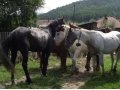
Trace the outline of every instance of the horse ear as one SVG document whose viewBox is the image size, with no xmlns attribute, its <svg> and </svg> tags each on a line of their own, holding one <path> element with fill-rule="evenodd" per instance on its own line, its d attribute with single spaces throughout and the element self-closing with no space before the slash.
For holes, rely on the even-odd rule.
<svg viewBox="0 0 120 90">
<path fill-rule="evenodd" d="M 69 26 L 72 28 L 78 28 L 78 26 L 74 25 L 70 23 L 69 22 Z"/>
<path fill-rule="evenodd" d="M 62 19 L 60 20 L 64 22 L 64 18 L 60 18 Z"/>
<path fill-rule="evenodd" d="M 72 28 L 72 24 L 70 22 L 69 24 L 70 28 Z"/>
<path fill-rule="evenodd" d="M 60 19 L 63 20 L 64 20 L 64 16 Z"/>
<path fill-rule="evenodd" d="M 70 26 L 69 32 L 73 31 L 72 30 Z"/>
</svg>

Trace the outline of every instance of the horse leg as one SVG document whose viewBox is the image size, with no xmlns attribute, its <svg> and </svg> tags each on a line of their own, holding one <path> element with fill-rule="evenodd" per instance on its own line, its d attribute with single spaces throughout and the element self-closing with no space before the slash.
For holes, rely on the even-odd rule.
<svg viewBox="0 0 120 90">
<path fill-rule="evenodd" d="M 111 58 L 111 73 L 113 71 L 113 67 L 114 61 L 114 54 L 112 53 L 110 54 Z"/>
<path fill-rule="evenodd" d="M 42 54 L 39 52 L 37 52 L 37 54 L 40 60 L 40 70 L 42 71 L 43 64 L 42 60 L 43 62 L 42 58 Z"/>
<path fill-rule="evenodd" d="M 15 84 L 14 77 L 15 65 L 17 55 L 17 51 L 15 50 L 11 50 L 11 61 L 13 64 L 13 71 L 11 71 L 11 80 L 12 84 Z"/>
<path fill-rule="evenodd" d="M 93 63 L 93 72 L 96 72 L 96 55 L 92 57 Z"/>
<path fill-rule="evenodd" d="M 103 53 L 99 53 L 99 62 L 101 66 L 102 70 L 102 76 L 104 76 L 104 66 L 103 57 Z"/>
<path fill-rule="evenodd" d="M 48 63 L 48 59 L 50 55 L 50 52 L 44 53 L 43 51 L 42 55 L 43 53 L 43 62 L 42 73 L 45 77 L 46 75 Z"/>
<path fill-rule="evenodd" d="M 99 57 L 100 56 L 96 55 L 96 65 L 97 63 L 96 67 L 96 71 L 99 71 L 100 69 L 99 61 Z"/>
<path fill-rule="evenodd" d="M 66 70 L 66 61 L 67 55 L 63 55 L 65 56 L 60 56 L 61 62 L 61 68 L 62 70 Z"/>
<path fill-rule="evenodd" d="M 90 68 L 90 64 L 91 56 L 89 51 L 87 55 L 86 66 L 85 64 L 86 71 L 88 71 L 92 68 Z"/>
<path fill-rule="evenodd" d="M 119 50 L 116 54 L 116 60 L 113 70 L 114 73 L 116 73 L 117 69 L 116 71 L 118 61 L 120 57 L 120 52 Z"/>
<path fill-rule="evenodd" d="M 22 66 L 26 76 L 26 82 L 29 84 L 32 82 L 30 77 L 29 74 L 27 65 L 28 59 L 28 49 L 23 49 L 25 50 L 21 50 L 22 55 L 23 57 Z"/>
</svg>

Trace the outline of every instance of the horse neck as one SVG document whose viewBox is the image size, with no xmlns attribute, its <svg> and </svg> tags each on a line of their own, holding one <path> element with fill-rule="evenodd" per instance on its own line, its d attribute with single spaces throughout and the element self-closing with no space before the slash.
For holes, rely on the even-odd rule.
<svg viewBox="0 0 120 90">
<path fill-rule="evenodd" d="M 52 37 L 54 38 L 55 36 L 55 27 L 54 26 L 50 24 L 51 25 L 48 25 L 49 30 L 48 28 L 48 30 Z"/>
<path fill-rule="evenodd" d="M 81 32 L 81 35 L 80 40 L 86 44 L 88 43 L 90 39 L 89 35 L 89 31 L 87 30 L 80 30 L 80 33 L 77 33 L 78 35 L 77 39 L 78 37 L 78 40 Z"/>
</svg>

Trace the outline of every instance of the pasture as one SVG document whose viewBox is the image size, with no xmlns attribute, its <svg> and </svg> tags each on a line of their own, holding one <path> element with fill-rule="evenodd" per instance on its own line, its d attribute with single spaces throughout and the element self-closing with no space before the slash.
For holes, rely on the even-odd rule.
<svg viewBox="0 0 120 90">
<path fill-rule="evenodd" d="M 101 76 L 101 71 L 95 74 L 94 74 L 91 72 L 87 72 L 83 71 L 85 70 L 84 66 L 85 60 L 79 60 L 77 66 L 78 64 L 79 70 L 80 71 L 78 74 L 72 75 L 71 70 L 71 65 L 72 63 L 70 58 L 68 58 L 67 63 L 67 71 L 61 71 L 59 67 L 60 63 L 59 59 L 58 58 L 54 56 L 50 56 L 49 62 L 48 69 L 47 77 L 41 76 L 39 66 L 39 61 L 37 60 L 33 60 L 33 58 L 29 58 L 28 67 L 29 73 L 30 71 L 31 78 L 33 82 L 29 85 L 25 83 L 25 77 L 24 73 L 22 69 L 21 63 L 20 63 L 16 65 L 15 74 L 15 80 L 17 84 L 15 85 L 10 85 L 10 72 L 9 72 L 2 66 L 0 66 L 1 69 L 0 74 L 0 84 L 1 84 L 6 87 L 4 88 L 22 89 L 27 89 L 25 88 L 34 89 L 42 89 L 42 88 L 46 89 L 50 88 L 52 89 L 54 88 L 59 89 L 63 88 L 67 89 L 72 88 L 76 89 L 79 88 L 88 88 L 86 89 L 92 88 L 96 89 L 109 88 L 120 88 L 120 65 L 118 62 L 118 66 L 116 75 L 110 75 L 110 71 L 111 61 L 109 55 L 105 55 L 105 61 L 104 59 L 105 67 L 105 74 L 106 76 L 103 80 Z"/>
</svg>

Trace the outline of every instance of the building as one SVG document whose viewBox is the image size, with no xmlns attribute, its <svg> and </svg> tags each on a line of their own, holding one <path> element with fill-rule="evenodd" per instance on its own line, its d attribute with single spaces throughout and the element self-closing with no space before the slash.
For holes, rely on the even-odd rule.
<svg viewBox="0 0 120 90">
<path fill-rule="evenodd" d="M 110 17 L 104 17 L 96 21 L 97 23 L 97 28 L 102 28 L 105 27 L 103 28 L 107 27 L 114 28 L 116 30 L 120 30 L 120 21 L 115 18 L 116 17 L 112 17 L 108 16 Z"/>
<path fill-rule="evenodd" d="M 120 31 L 120 21 L 115 18 L 116 17 L 112 17 L 108 16 L 110 17 L 104 17 L 99 19 L 95 21 L 88 22 L 86 23 L 80 24 L 77 26 L 90 30 L 96 29 L 107 28 L 113 28 L 118 31 Z"/>
</svg>

